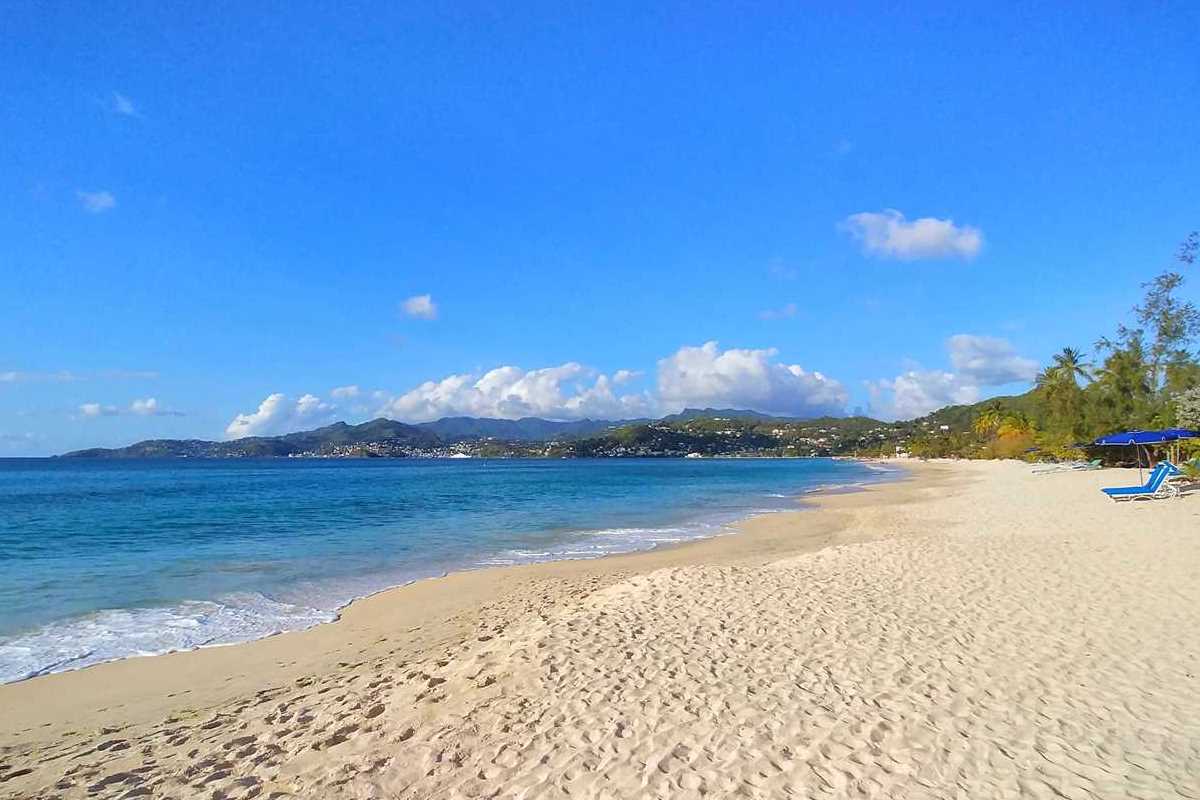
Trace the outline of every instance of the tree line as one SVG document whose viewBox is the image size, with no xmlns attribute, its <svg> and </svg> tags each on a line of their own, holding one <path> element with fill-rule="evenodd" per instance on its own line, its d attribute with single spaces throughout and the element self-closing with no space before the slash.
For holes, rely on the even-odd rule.
<svg viewBox="0 0 1200 800">
<path fill-rule="evenodd" d="M 913 455 L 957 455 L 981 457 L 1079 457 L 1082 447 L 1102 435 L 1127 430 L 1179 427 L 1200 429 L 1200 360 L 1194 346 L 1200 335 L 1200 311 L 1193 302 L 1181 296 L 1186 277 L 1200 255 L 1200 232 L 1193 232 L 1180 244 L 1173 266 L 1141 285 L 1145 295 L 1133 308 L 1130 324 L 1120 323 L 1112 334 L 1099 337 L 1090 355 L 1073 346 L 1063 347 L 1037 376 L 1033 391 L 1018 398 L 982 404 L 969 430 L 941 437 L 930 435 L 909 443 Z M 1189 449 L 1200 450 L 1193 442 Z"/>
</svg>

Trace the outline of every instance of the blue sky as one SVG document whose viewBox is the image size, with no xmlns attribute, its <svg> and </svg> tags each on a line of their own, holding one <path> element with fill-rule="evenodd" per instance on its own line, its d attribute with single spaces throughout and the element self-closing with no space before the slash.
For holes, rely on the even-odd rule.
<svg viewBox="0 0 1200 800">
<path fill-rule="evenodd" d="M 778 6 L 599 4 L 428 6 L 293 4 L 276 14 L 231 3 L 192 10 L 143 5 L 15 3 L 0 28 L 0 122 L 0 455 L 35 455 L 161 436 L 214 438 L 388 415 L 413 420 L 449 413 L 596 417 L 671 411 L 683 405 L 742 405 L 780 413 L 867 410 L 885 417 L 918 413 L 934 405 L 1022 389 L 1039 364 L 1064 345 L 1088 347 L 1127 314 L 1142 281 L 1169 264 L 1178 241 L 1200 224 L 1195 4 L 1020 5 L 993 11 L 863 4 L 842 13 Z"/>
</svg>

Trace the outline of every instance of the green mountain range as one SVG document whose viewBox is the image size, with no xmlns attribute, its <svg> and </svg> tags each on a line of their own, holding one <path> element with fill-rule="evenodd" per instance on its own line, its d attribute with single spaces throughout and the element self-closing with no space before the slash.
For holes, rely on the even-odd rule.
<svg viewBox="0 0 1200 800">
<path fill-rule="evenodd" d="M 534 418 L 513 420 L 455 417 L 413 425 L 382 418 L 355 425 L 340 422 L 310 431 L 225 441 L 159 439 L 142 441 L 123 448 L 96 448 L 66 453 L 63 458 L 208 458 L 358 456 L 407 457 L 415 456 L 578 457 L 717 455 L 839 455 L 885 451 L 892 445 L 902 446 L 910 437 L 946 430 L 966 431 L 983 403 L 946 407 L 916 420 L 885 422 L 862 416 L 809 419 L 778 417 L 741 409 L 691 409 L 656 420 L 593 420 L 557 421 Z M 1016 410 L 1033 404 L 1029 395 L 999 399 Z"/>
</svg>

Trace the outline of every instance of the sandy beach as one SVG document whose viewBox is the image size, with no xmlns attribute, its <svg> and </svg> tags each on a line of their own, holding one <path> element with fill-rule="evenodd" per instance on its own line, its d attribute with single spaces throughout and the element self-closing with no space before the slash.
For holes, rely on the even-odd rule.
<svg viewBox="0 0 1200 800">
<path fill-rule="evenodd" d="M 818 497 L 810 510 L 761 516 L 743 524 L 741 534 L 626 556 L 459 573 L 385 592 L 350 606 L 338 623 L 240 645 L 117 662 L 0 687 L 0 797 L 411 798 L 1011 797 L 1200 798 L 1200 497 L 1116 505 L 1097 488 L 1137 481 L 1136 470 L 1035 475 L 1015 461 L 913 464 L 911 478 L 856 493 Z"/>
</svg>

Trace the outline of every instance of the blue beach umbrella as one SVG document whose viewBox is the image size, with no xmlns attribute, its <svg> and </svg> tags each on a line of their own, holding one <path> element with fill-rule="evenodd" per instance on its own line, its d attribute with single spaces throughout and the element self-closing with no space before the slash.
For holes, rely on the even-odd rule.
<svg viewBox="0 0 1200 800">
<path fill-rule="evenodd" d="M 1182 429 L 1172 429 L 1168 430 L 1148 431 L 1132 431 L 1110 434 L 1096 439 L 1093 445 L 1102 446 L 1124 446 L 1161 444 L 1182 438 L 1175 432 Z"/>
<path fill-rule="evenodd" d="M 1132 446 L 1140 448 L 1152 445 L 1174 442 L 1180 439 L 1200 437 L 1200 433 L 1180 428 L 1162 430 L 1120 432 L 1097 438 L 1093 444 L 1097 446 Z M 1142 471 L 1141 458 L 1141 450 L 1137 449 L 1138 457 L 1139 479 Z M 1149 455 L 1147 450 L 1147 463 L 1149 460 Z"/>
</svg>

